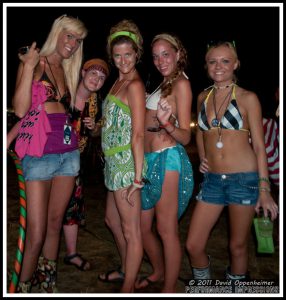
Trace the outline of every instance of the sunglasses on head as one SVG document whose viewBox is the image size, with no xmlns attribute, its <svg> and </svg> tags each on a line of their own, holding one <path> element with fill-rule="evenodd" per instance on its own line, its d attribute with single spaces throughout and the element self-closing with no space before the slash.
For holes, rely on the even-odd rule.
<svg viewBox="0 0 286 300">
<path fill-rule="evenodd" d="M 229 44 L 235 49 L 236 49 L 236 45 L 234 40 L 232 41 L 214 41 L 212 40 L 208 42 L 207 46 L 207 50 L 208 50 L 213 47 L 217 47 L 221 45 Z"/>
</svg>

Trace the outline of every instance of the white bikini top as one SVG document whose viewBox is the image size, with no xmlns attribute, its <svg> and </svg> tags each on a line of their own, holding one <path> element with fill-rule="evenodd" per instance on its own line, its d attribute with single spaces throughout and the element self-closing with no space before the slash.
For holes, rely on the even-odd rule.
<svg viewBox="0 0 286 300">
<path fill-rule="evenodd" d="M 146 102 L 146 108 L 153 110 L 157 110 L 159 99 L 160 101 L 161 96 L 161 92 L 160 85 L 156 90 L 147 97 Z"/>
<path fill-rule="evenodd" d="M 146 102 L 146 108 L 153 110 L 157 110 L 159 100 L 160 100 L 161 95 L 161 91 L 160 86 L 161 88 L 162 82 L 155 90 L 154 92 L 153 92 L 147 97 Z M 188 79 L 188 78 L 184 71 L 183 74 L 186 79 Z"/>
</svg>

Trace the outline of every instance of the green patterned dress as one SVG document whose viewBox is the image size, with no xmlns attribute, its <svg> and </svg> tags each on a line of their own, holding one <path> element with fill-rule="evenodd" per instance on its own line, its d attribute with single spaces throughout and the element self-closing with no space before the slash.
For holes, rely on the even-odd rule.
<svg viewBox="0 0 286 300">
<path fill-rule="evenodd" d="M 108 94 L 103 104 L 103 116 L 104 124 L 102 128 L 102 147 L 105 158 L 105 163 L 104 174 L 106 187 L 111 191 L 119 190 L 128 186 L 131 185 L 135 177 L 134 162 L 131 147 L 131 138 L 132 134 L 131 121 L 130 108 L 116 97 L 114 95 Z"/>
</svg>

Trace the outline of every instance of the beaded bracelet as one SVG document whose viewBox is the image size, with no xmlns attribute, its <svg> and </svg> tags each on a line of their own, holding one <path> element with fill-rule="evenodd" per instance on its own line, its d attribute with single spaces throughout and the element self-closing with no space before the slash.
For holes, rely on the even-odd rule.
<svg viewBox="0 0 286 300">
<path fill-rule="evenodd" d="M 260 177 L 259 180 L 259 182 L 264 181 L 268 183 L 270 186 L 270 182 L 268 178 L 264 177 Z"/>
<path fill-rule="evenodd" d="M 266 187 L 259 187 L 259 191 L 266 192 L 271 192 L 271 189 Z"/>
<path fill-rule="evenodd" d="M 143 182 L 138 180 L 134 179 L 133 183 L 132 183 L 134 187 L 135 185 L 135 187 L 140 189 L 143 188 L 144 184 Z"/>
</svg>

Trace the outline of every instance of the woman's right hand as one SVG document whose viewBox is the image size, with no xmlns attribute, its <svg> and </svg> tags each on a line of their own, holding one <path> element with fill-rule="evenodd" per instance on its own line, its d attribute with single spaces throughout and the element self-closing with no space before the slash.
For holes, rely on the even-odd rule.
<svg viewBox="0 0 286 300">
<path fill-rule="evenodd" d="M 201 173 L 205 173 L 208 172 L 209 167 L 208 166 L 208 160 L 205 158 L 204 157 L 201 161 L 199 168 L 199 170 Z"/>
<path fill-rule="evenodd" d="M 18 55 L 19 59 L 24 63 L 22 64 L 27 64 L 34 69 L 38 64 L 40 59 L 39 50 L 39 48 L 36 48 L 36 42 L 33 42 L 27 53 L 25 54 L 18 53 Z"/>
</svg>

